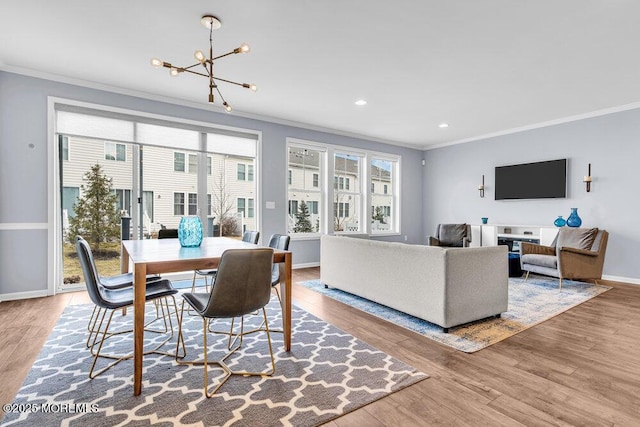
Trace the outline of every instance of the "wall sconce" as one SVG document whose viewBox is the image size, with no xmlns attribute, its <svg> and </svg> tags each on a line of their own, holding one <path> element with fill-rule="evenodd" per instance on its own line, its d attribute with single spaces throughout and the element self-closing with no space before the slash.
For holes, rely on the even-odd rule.
<svg viewBox="0 0 640 427">
<path fill-rule="evenodd" d="M 586 191 L 589 192 L 590 192 L 591 188 L 592 177 L 591 176 L 591 165 L 589 162 L 588 167 L 588 175 L 586 176 L 584 176 L 583 181 L 586 185 Z"/>
<path fill-rule="evenodd" d="M 484 178 L 484 173 L 482 176 L 482 182 L 478 187 L 479 193 L 481 198 L 484 198 L 485 187 L 484 184 L 485 183 Z"/>
</svg>

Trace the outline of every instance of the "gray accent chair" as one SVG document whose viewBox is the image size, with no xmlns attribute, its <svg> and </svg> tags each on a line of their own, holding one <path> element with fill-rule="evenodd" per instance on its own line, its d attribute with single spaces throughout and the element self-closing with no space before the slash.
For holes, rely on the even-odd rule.
<svg viewBox="0 0 640 427">
<path fill-rule="evenodd" d="M 527 272 L 525 280 L 529 277 L 529 272 L 559 278 L 559 288 L 562 289 L 562 279 L 593 280 L 597 286 L 597 281 L 601 279 L 609 234 L 606 230 L 564 227 L 560 229 L 558 234 L 550 246 L 539 245 L 525 242 L 521 242 L 521 269 Z"/>
<path fill-rule="evenodd" d="M 88 343 L 91 353 L 94 357 L 89 372 L 89 378 L 94 378 L 122 361 L 133 357 L 132 353 L 123 355 L 102 353 L 103 344 L 110 338 L 126 333 L 132 333 L 131 329 L 114 332 L 109 331 L 113 316 L 116 310 L 127 308 L 133 305 L 133 286 L 105 288 L 98 273 L 90 247 L 86 240 L 77 235 L 76 240 L 76 248 L 86 284 L 88 294 L 98 311 L 94 310 L 90 323 Z M 171 310 L 167 298 L 171 298 L 173 302 L 173 314 L 177 315 L 177 307 L 174 296 L 178 291 L 174 289 L 171 282 L 166 279 L 147 280 L 146 293 L 146 301 L 158 302 L 162 314 L 153 321 L 164 320 L 164 330 L 155 330 L 148 328 L 149 324 L 145 324 L 145 331 L 163 334 L 167 334 L 166 338 L 152 349 L 144 353 L 158 353 L 173 356 L 175 355 L 158 350 L 173 337 L 173 325 L 171 321 Z M 95 372 L 96 363 L 100 357 L 114 360 L 106 366 Z M 104 317 L 109 313 L 106 323 Z"/>
<path fill-rule="evenodd" d="M 182 322 L 184 313 L 185 303 L 201 316 L 203 321 L 203 360 L 191 361 L 182 361 L 176 350 L 176 361 L 181 364 L 198 365 L 204 365 L 204 395 L 211 398 L 232 375 L 245 376 L 249 375 L 270 376 L 275 372 L 275 363 L 265 307 L 270 302 L 273 259 L 273 248 L 257 248 L 255 249 L 233 249 L 227 250 L 222 254 L 216 276 L 214 285 L 210 293 L 183 293 L 183 301 L 180 313 L 178 344 L 184 345 Z M 243 338 L 242 324 L 238 342 L 228 353 L 218 360 L 212 362 L 208 358 L 208 349 L 207 338 L 210 322 L 215 319 L 240 317 L 261 309 L 264 320 L 271 362 L 271 368 L 266 371 L 254 372 L 233 370 L 225 363 L 226 359 L 238 350 L 242 346 Z M 224 372 L 224 376 L 210 393 L 208 368 L 211 364 L 219 366 Z"/>
<path fill-rule="evenodd" d="M 429 246 L 456 247 L 469 247 L 472 238 L 471 235 L 471 229 L 470 225 L 465 223 L 466 224 L 438 224 L 436 231 L 435 236 L 429 236 Z"/>
<path fill-rule="evenodd" d="M 195 270 L 192 282 L 192 287 L 191 291 L 194 292 L 195 290 L 195 283 L 197 276 L 203 276 L 205 280 L 205 286 L 208 289 L 209 284 L 207 280 L 209 278 L 212 287 L 214 282 L 217 269 L 212 269 L 210 270 Z M 245 231 L 243 235 L 242 241 L 254 244 L 257 244 L 259 239 L 260 234 L 259 231 Z"/>
</svg>

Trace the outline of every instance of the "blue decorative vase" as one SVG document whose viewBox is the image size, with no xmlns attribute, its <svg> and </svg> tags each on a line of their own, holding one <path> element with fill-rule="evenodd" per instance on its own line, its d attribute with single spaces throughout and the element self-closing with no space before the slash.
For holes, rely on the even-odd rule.
<svg viewBox="0 0 640 427">
<path fill-rule="evenodd" d="M 558 216 L 556 220 L 554 221 L 554 225 L 557 227 L 562 227 L 566 225 L 566 221 L 562 216 Z"/>
<path fill-rule="evenodd" d="M 179 241 L 182 247 L 199 247 L 203 238 L 203 226 L 199 216 L 188 216 L 181 218 L 178 229 L 178 235 Z"/>
<path fill-rule="evenodd" d="M 566 224 L 570 227 L 580 227 L 582 223 L 582 221 L 577 212 L 577 208 L 571 208 L 571 213 L 566 222 Z"/>
</svg>

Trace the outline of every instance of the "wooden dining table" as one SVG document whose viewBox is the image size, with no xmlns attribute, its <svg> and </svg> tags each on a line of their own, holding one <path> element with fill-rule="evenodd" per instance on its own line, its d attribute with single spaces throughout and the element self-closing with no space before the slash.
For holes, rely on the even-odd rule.
<svg viewBox="0 0 640 427">
<path fill-rule="evenodd" d="M 144 347 L 144 339 L 146 278 L 147 274 L 157 274 L 195 270 L 217 269 L 223 252 L 228 249 L 254 249 L 259 246 L 239 240 L 225 237 L 208 237 L 203 239 L 202 244 L 198 247 L 181 247 L 178 239 L 160 239 L 126 240 L 122 241 L 122 273 L 129 272 L 130 259 L 133 264 L 134 282 L 134 357 L 134 395 L 140 395 L 142 391 L 142 370 Z M 274 249 L 273 262 L 279 264 L 280 272 L 280 290 L 282 309 L 282 318 L 284 337 L 284 350 L 289 351 L 291 347 L 291 300 L 292 278 L 292 252 L 283 250 Z"/>
</svg>

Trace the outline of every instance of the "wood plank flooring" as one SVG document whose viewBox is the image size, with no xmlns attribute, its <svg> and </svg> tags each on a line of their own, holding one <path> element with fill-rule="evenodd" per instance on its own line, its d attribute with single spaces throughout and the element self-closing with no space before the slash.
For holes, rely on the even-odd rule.
<svg viewBox="0 0 640 427">
<path fill-rule="evenodd" d="M 294 284 L 293 299 L 298 306 L 428 374 L 432 377 L 328 423 L 330 427 L 362 426 L 416 426 L 437 425 L 476 426 L 480 425 L 501 426 L 526 425 L 530 426 L 571 425 L 606 426 L 640 426 L 640 286 L 607 282 L 613 289 L 581 305 L 497 344 L 473 354 L 462 353 Z M 65 305 L 88 302 L 86 293 L 59 294 L 54 297 L 0 303 L 0 404 L 11 402 Z M 294 270 L 294 283 L 319 278 L 319 268 Z"/>
</svg>

